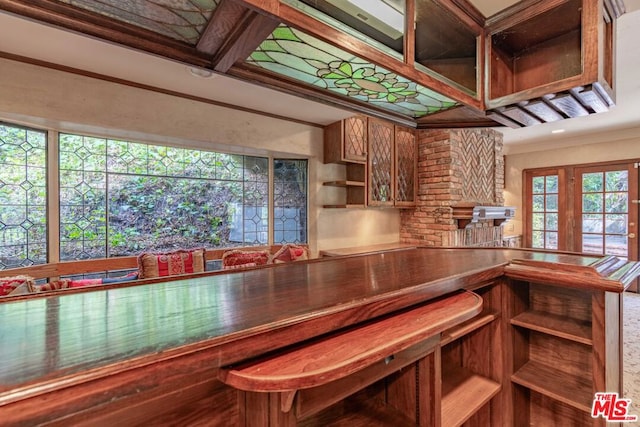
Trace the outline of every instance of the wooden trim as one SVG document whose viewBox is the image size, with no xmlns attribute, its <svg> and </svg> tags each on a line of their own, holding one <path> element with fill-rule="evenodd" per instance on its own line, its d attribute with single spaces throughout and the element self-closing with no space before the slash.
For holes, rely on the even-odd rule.
<svg viewBox="0 0 640 427">
<path fill-rule="evenodd" d="M 92 72 L 57 64 L 0 51 L 0 58 L 33 65 L 82 76 L 136 88 L 203 103 L 216 106 L 249 113 L 280 120 L 301 124 L 318 128 L 323 128 L 324 126 L 320 124 L 291 118 L 267 112 L 221 102 L 210 99 L 153 86 Z"/>
<path fill-rule="evenodd" d="M 405 23 L 404 46 L 404 62 L 408 65 L 414 67 L 415 65 L 415 30 L 416 0 L 406 0 Z"/>
<path fill-rule="evenodd" d="M 193 46 L 142 28 L 113 19 L 103 15 L 52 0 L 32 0 L 28 2 L 20 0 L 0 0 L 0 9 L 70 30 L 113 42 L 193 65 L 204 67 L 210 62 L 208 57 L 198 52 Z"/>
</svg>

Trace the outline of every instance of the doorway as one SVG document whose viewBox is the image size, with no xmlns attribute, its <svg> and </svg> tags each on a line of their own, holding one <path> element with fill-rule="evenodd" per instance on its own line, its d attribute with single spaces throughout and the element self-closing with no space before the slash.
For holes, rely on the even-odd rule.
<svg viewBox="0 0 640 427">
<path fill-rule="evenodd" d="M 575 242 L 574 247 L 580 252 L 604 255 L 611 255 L 630 260 L 638 260 L 638 240 L 637 236 L 638 226 L 638 172 L 637 163 L 622 163 L 598 166 L 580 167 L 575 168 L 574 189 L 576 211 L 574 233 Z M 638 293 L 638 287 L 636 282 L 632 290 Z"/>
<path fill-rule="evenodd" d="M 639 184 L 638 179 L 638 163 L 633 161 L 620 161 L 594 164 L 566 166 L 551 168 L 528 170 L 524 172 L 525 221 L 524 238 L 525 247 L 586 253 L 600 255 L 611 255 L 637 262 L 639 256 L 638 221 Z M 628 289 L 638 293 L 638 280 Z"/>
</svg>

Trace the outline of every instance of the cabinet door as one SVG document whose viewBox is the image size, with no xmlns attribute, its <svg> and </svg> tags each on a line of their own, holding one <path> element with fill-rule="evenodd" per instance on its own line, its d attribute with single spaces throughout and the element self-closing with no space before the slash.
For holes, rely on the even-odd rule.
<svg viewBox="0 0 640 427">
<path fill-rule="evenodd" d="M 367 118 L 363 116 L 354 116 L 344 120 L 343 158 L 345 161 L 360 162 L 366 162 L 367 156 Z"/>
<path fill-rule="evenodd" d="M 384 121 L 370 118 L 368 121 L 368 138 L 369 142 L 368 171 L 368 206 L 394 206 L 394 192 L 395 188 L 394 177 L 394 125 Z"/>
<path fill-rule="evenodd" d="M 407 128 L 397 127 L 395 129 L 395 205 L 401 207 L 410 207 L 416 205 L 416 186 L 417 164 L 417 147 L 415 135 L 415 130 Z"/>
</svg>

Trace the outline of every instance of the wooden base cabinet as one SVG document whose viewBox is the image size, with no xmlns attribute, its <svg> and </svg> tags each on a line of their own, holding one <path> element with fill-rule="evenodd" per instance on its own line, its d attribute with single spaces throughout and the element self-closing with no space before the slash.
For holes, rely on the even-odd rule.
<svg viewBox="0 0 640 427">
<path fill-rule="evenodd" d="M 273 377 L 277 382 L 286 379 L 289 366 L 304 355 L 305 360 L 315 360 L 304 347 L 243 367 L 233 367 L 220 377 L 228 384 L 257 390 L 240 392 L 239 401 L 242 425 L 261 426 L 271 425 L 290 426 L 410 426 L 439 427 L 472 426 L 482 427 L 502 424 L 503 402 L 502 325 L 500 312 L 502 281 L 488 283 L 473 292 L 481 297 L 482 306 L 478 314 L 406 349 L 388 356 L 356 372 L 331 382 L 321 381 L 312 387 L 296 390 L 276 390 L 267 393 L 270 383 L 260 384 L 251 380 L 253 373 Z M 326 351 L 340 351 L 340 339 L 330 337 L 319 345 L 327 344 Z M 308 364 L 310 370 L 318 368 L 329 356 Z M 328 365 L 322 367 L 323 377 L 331 375 L 334 368 Z M 354 335 L 352 342 L 357 342 L 359 331 L 355 329 L 345 333 Z M 415 317 L 407 317 L 410 323 L 416 323 Z M 305 367 L 305 376 L 312 376 L 309 370 Z M 399 337 L 389 336 L 391 342 Z M 310 382 L 301 377 L 300 382 Z"/>
<path fill-rule="evenodd" d="M 595 419 L 590 416 L 595 392 L 616 392 L 622 395 L 622 384 L 620 370 L 620 310 L 621 294 L 593 290 L 575 289 L 532 282 L 514 281 L 510 284 L 509 324 L 512 354 L 513 412 L 520 418 L 527 420 L 526 425 L 583 426 L 592 425 L 597 426 L 606 425 L 602 418 Z"/>
<path fill-rule="evenodd" d="M 503 378 L 501 322 L 500 304 L 503 284 L 499 281 L 475 290 L 483 299 L 483 309 L 482 313 L 465 323 L 444 333 L 442 337 L 441 362 L 441 418 L 439 426 L 457 426 L 464 425 L 468 427 L 496 426 L 502 424 L 502 386 Z"/>
</svg>

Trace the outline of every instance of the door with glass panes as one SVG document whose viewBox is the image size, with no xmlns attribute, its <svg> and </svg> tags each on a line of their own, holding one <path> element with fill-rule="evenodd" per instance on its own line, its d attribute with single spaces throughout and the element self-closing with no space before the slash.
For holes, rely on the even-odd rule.
<svg viewBox="0 0 640 427">
<path fill-rule="evenodd" d="M 574 205 L 575 209 L 574 248 L 580 252 L 604 255 L 614 255 L 618 257 L 633 260 L 638 260 L 638 170 L 632 162 L 600 166 L 576 167 L 574 178 Z M 638 291 L 635 283 L 633 290 Z"/>
</svg>

